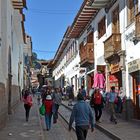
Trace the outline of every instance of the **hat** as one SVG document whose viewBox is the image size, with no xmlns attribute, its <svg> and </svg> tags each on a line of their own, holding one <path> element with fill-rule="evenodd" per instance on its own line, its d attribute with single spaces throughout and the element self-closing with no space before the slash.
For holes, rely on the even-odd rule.
<svg viewBox="0 0 140 140">
<path fill-rule="evenodd" d="M 52 99 L 51 95 L 47 95 L 46 98 L 46 100 L 52 100 Z"/>
</svg>

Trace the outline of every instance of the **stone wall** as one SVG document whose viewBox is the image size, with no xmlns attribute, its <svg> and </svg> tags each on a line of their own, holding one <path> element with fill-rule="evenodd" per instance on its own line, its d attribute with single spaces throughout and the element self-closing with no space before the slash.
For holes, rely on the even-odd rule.
<svg viewBox="0 0 140 140">
<path fill-rule="evenodd" d="M 14 109 L 19 102 L 20 101 L 20 97 L 19 86 L 15 85 L 12 85 L 12 89 L 11 87 L 12 91 L 12 105 L 11 103 L 12 111 Z"/>
<path fill-rule="evenodd" d="M 7 117 L 8 108 L 7 105 L 8 101 L 6 100 L 5 89 L 5 85 L 2 83 L 0 83 L 0 128 L 1 128 L 5 125 Z"/>
</svg>

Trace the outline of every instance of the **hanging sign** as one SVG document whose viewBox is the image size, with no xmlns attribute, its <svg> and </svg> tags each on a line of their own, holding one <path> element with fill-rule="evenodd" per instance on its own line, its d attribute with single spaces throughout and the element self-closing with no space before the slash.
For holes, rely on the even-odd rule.
<svg viewBox="0 0 140 140">
<path fill-rule="evenodd" d="M 120 71 L 120 68 L 118 63 L 116 64 L 111 64 L 110 67 L 111 74 L 115 73 Z"/>
</svg>

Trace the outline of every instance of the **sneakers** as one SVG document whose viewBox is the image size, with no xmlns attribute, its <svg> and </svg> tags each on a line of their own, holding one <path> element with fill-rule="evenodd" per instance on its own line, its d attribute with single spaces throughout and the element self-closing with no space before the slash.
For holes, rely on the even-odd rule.
<svg viewBox="0 0 140 140">
<path fill-rule="evenodd" d="M 117 124 L 117 120 L 115 120 L 114 123 Z"/>
<path fill-rule="evenodd" d="M 96 123 L 101 123 L 101 121 L 99 120 L 97 120 Z"/>
</svg>

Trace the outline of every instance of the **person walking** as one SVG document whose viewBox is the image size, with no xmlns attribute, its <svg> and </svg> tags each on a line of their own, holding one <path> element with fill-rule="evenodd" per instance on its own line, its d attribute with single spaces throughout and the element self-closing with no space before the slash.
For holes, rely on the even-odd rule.
<svg viewBox="0 0 140 140">
<path fill-rule="evenodd" d="M 110 121 L 115 122 L 113 123 L 117 124 L 117 119 L 115 113 L 115 104 L 117 97 L 117 93 L 115 92 L 115 88 L 113 85 L 111 88 L 111 91 L 108 93 L 107 98 L 109 104 L 110 116 Z"/>
<path fill-rule="evenodd" d="M 59 88 L 56 88 L 53 94 L 52 93 L 53 101 L 53 123 L 57 123 L 58 115 L 58 111 L 60 104 L 61 106 L 62 98 L 62 94 Z"/>
<path fill-rule="evenodd" d="M 46 129 L 48 132 L 51 128 L 51 124 L 52 112 L 53 101 L 51 95 L 47 95 L 46 98 L 43 103 L 45 106 L 45 117 Z"/>
<path fill-rule="evenodd" d="M 32 96 L 30 94 L 29 90 L 25 90 L 24 97 L 23 95 L 23 99 L 25 111 L 26 122 L 27 121 L 29 120 L 29 114 L 31 107 L 33 103 Z"/>
<path fill-rule="evenodd" d="M 68 106 L 72 106 L 73 105 L 74 95 L 74 85 L 72 85 L 69 89 L 69 99 Z"/>
<path fill-rule="evenodd" d="M 92 109 L 89 104 L 85 101 L 84 102 L 84 98 L 81 93 L 78 93 L 77 98 L 77 102 L 74 106 L 70 117 L 69 124 L 69 131 L 71 130 L 73 122 L 75 121 L 75 126 L 77 138 L 77 140 L 86 140 L 87 135 L 89 127 L 91 127 L 91 130 L 93 133 L 95 125 L 94 122 L 94 115 Z"/>
<path fill-rule="evenodd" d="M 102 94 L 101 94 L 99 89 L 95 89 L 95 90 L 91 97 L 90 103 L 91 107 L 93 107 L 95 112 L 95 116 L 96 122 L 100 122 L 101 114 L 102 116 L 102 109 L 104 105 L 103 105 L 105 102 L 103 97 Z"/>
<path fill-rule="evenodd" d="M 83 85 L 81 87 L 81 93 L 83 96 L 85 101 L 86 99 L 86 91 Z"/>
</svg>

